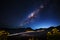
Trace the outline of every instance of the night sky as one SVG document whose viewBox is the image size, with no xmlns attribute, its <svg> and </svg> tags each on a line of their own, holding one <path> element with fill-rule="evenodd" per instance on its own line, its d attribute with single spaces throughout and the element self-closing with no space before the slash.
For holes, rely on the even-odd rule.
<svg viewBox="0 0 60 40">
<path fill-rule="evenodd" d="M 38 9 L 41 4 L 44 4 L 46 3 L 47 5 L 44 5 L 44 8 L 40 10 L 42 11 L 39 11 L 38 15 L 35 15 L 38 17 L 34 18 L 33 18 L 32 22 L 29 23 L 23 26 L 34 28 L 32 29 L 43 28 L 47 28 L 51 26 L 55 26 L 60 25 L 60 1 L 58 0 L 4 0 L 2 1 L 1 2 L 1 7 L 0 5 L 1 10 L 0 15 L 0 23 L 7 24 L 5 25 L 13 26 L 13 28 L 20 28 L 20 26 L 21 22 L 22 22 L 26 19 L 29 14 Z M 16 27 L 17 26 L 19 27 Z M 12 28 L 12 27 L 11 26 L 11 28 Z M 44 3 L 44 2 L 45 2 L 45 3 Z"/>
</svg>

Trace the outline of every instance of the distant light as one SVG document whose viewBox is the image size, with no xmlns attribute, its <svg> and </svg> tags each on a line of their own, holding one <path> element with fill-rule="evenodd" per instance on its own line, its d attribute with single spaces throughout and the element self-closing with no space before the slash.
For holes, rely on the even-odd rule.
<svg viewBox="0 0 60 40">
<path fill-rule="evenodd" d="M 34 31 L 25 31 L 28 32 L 36 32 Z"/>
<path fill-rule="evenodd" d="M 46 30 L 44 30 L 37 30 L 37 32 L 42 32 Z"/>
</svg>

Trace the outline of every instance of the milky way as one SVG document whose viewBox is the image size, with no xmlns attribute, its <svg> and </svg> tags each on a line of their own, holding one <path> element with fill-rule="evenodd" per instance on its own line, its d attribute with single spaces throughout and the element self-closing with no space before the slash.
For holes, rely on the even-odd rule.
<svg viewBox="0 0 60 40">
<path fill-rule="evenodd" d="M 22 26 L 29 24 L 32 20 L 38 16 L 37 14 L 41 11 L 43 10 L 43 8 L 47 7 L 47 5 L 49 1 L 45 1 L 42 3 L 41 4 L 38 9 L 37 9 L 30 13 L 24 21 L 21 21 L 23 22 L 19 25 Z"/>
<path fill-rule="evenodd" d="M 23 26 L 23 27 L 30 27 L 34 29 L 36 29 L 36 28 L 46 28 L 51 26 L 55 26 L 60 24 L 60 1 L 59 0 L 5 0 L 1 2 L 1 7 L 0 8 L 2 8 L 0 9 L 2 11 L 0 12 L 0 24 L 5 24 L 5 25 L 9 25 L 10 27 L 7 28 L 19 28 Z M 1 9 L 2 9 L 2 10 Z"/>
</svg>

